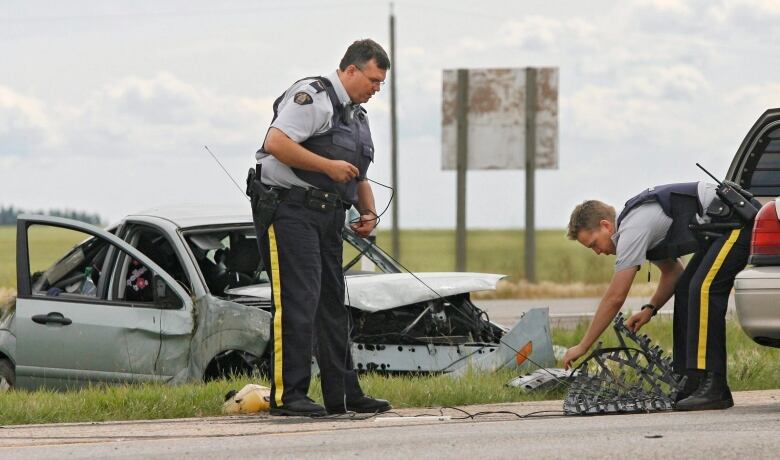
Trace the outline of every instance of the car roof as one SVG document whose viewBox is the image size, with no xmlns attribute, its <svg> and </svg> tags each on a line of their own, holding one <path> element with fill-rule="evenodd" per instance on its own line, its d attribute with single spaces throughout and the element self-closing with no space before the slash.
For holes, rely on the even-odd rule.
<svg viewBox="0 0 780 460">
<path fill-rule="evenodd" d="M 249 202 L 242 206 L 234 204 L 204 204 L 196 203 L 161 206 L 155 207 L 129 214 L 126 218 L 147 217 L 163 219 L 171 222 L 180 228 L 185 228 L 212 225 L 235 224 L 251 224 L 252 220 Z"/>
</svg>

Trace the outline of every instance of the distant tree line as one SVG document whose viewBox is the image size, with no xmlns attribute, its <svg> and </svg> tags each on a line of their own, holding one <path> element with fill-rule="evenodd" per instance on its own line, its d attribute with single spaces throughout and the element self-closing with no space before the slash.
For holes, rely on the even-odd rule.
<svg viewBox="0 0 780 460">
<path fill-rule="evenodd" d="M 16 224 L 17 215 L 22 214 L 40 214 L 66 218 L 80 221 L 92 224 L 99 225 L 103 222 L 101 218 L 98 214 L 92 214 L 84 212 L 66 209 L 62 210 L 55 209 L 47 211 L 32 211 L 15 208 L 13 205 L 6 207 L 0 207 L 0 225 L 12 225 Z"/>
</svg>

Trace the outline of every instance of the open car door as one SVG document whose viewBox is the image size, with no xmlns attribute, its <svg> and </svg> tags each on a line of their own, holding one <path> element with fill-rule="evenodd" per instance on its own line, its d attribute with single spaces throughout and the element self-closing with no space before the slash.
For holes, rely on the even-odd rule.
<svg viewBox="0 0 780 460">
<path fill-rule="evenodd" d="M 89 224 L 56 217 L 23 215 L 18 217 L 17 234 L 16 372 L 17 385 L 21 387 L 77 387 L 89 382 L 126 382 L 155 379 L 165 380 L 167 376 L 156 376 L 156 357 L 160 352 L 161 313 L 163 309 L 192 310 L 192 300 L 172 277 L 141 252 L 112 234 Z M 143 303 L 129 295 L 142 289 L 153 300 Z M 119 263 L 128 266 L 130 260 L 136 263 L 135 269 L 115 270 Z M 117 296 L 113 285 L 122 284 L 127 295 Z M 62 250 L 74 242 L 78 243 L 66 252 Z"/>
</svg>

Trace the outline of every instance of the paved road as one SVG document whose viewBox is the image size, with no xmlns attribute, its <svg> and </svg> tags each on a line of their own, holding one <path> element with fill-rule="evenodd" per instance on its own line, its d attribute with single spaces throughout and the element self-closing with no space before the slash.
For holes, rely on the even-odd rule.
<svg viewBox="0 0 780 460">
<path fill-rule="evenodd" d="M 514 325 L 522 314 L 532 308 L 541 307 L 548 307 L 550 311 L 551 322 L 553 326 L 563 326 L 575 324 L 582 318 L 593 314 L 600 300 L 599 298 L 573 298 L 571 299 L 518 299 L 484 300 L 476 299 L 475 303 L 489 314 L 491 320 L 499 324 L 510 327 Z M 649 301 L 649 297 L 631 297 L 626 300 L 623 309 L 624 313 L 629 310 L 636 311 Z M 660 314 L 671 314 L 673 310 L 673 297 L 660 312 Z M 729 300 L 729 311 L 734 312 L 734 299 L 732 295 Z"/>
<path fill-rule="evenodd" d="M 488 415 L 472 420 L 435 420 L 410 416 L 439 413 L 439 409 L 411 409 L 399 411 L 405 418 L 389 415 L 367 420 L 314 420 L 294 418 L 284 419 L 254 416 L 111 423 L 0 427 L 0 458 L 50 459 L 55 458 L 175 458 L 200 459 L 260 457 L 277 459 L 414 458 L 428 459 L 591 458 L 735 458 L 766 459 L 780 457 L 780 390 L 767 391 L 735 393 L 736 407 L 726 411 L 683 413 L 679 412 L 581 417 L 518 418 L 505 414 Z M 561 400 L 486 406 L 466 406 L 466 410 L 473 413 L 482 410 L 508 410 L 521 414 L 539 411 L 560 411 Z M 446 409 L 445 414 L 455 417 L 462 414 Z"/>
</svg>

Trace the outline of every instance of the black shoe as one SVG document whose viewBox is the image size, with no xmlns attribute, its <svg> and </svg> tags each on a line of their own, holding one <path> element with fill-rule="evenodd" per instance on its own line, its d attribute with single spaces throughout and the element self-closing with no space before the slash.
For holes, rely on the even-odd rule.
<svg viewBox="0 0 780 460">
<path fill-rule="evenodd" d="M 708 371 L 701 380 L 699 388 L 690 396 L 677 402 L 674 409 L 684 411 L 709 410 L 720 410 L 729 408 L 734 405 L 731 393 L 724 376 L 719 375 L 714 372 Z"/>
<path fill-rule="evenodd" d="M 353 400 L 346 401 L 346 411 L 344 406 L 328 407 L 327 411 L 330 414 L 343 414 L 347 412 L 364 413 L 381 413 L 391 410 L 392 408 L 388 401 L 381 399 L 376 399 L 365 395 Z"/>
<path fill-rule="evenodd" d="M 326 409 L 307 398 L 283 404 L 283 406 L 270 408 L 270 414 L 277 416 L 294 416 L 319 417 L 327 415 Z"/>
</svg>

